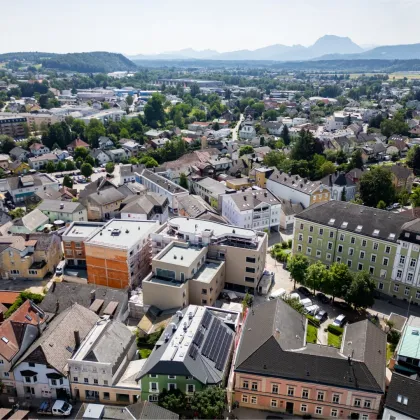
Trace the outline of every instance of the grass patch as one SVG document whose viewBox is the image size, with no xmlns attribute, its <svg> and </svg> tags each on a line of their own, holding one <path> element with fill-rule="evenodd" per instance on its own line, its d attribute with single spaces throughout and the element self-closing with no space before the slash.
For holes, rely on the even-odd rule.
<svg viewBox="0 0 420 420">
<path fill-rule="evenodd" d="M 151 349 L 145 348 L 141 348 L 139 351 L 140 354 L 140 358 L 143 359 L 144 359 L 148 358 L 152 351 Z"/>
<path fill-rule="evenodd" d="M 328 345 L 334 347 L 339 348 L 341 347 L 342 335 L 338 335 L 332 334 L 329 330 L 328 333 Z"/>
<path fill-rule="evenodd" d="M 317 329 L 315 326 L 308 324 L 307 331 L 307 343 L 311 343 L 316 344 L 317 340 Z"/>
<path fill-rule="evenodd" d="M 391 343 L 387 343 L 387 351 L 386 356 L 387 364 L 392 357 L 394 353 L 396 346 L 395 344 Z"/>
</svg>

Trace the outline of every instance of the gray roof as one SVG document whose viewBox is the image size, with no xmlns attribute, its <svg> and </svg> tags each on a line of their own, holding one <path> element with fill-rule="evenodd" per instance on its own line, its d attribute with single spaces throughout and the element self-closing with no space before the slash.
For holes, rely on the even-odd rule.
<svg viewBox="0 0 420 420">
<path fill-rule="evenodd" d="M 68 201 L 64 201 L 49 199 L 44 199 L 37 208 L 42 211 L 47 211 L 67 213 L 73 213 L 84 210 L 85 208 L 81 203 L 77 202 Z"/>
<path fill-rule="evenodd" d="M 41 226 L 49 222 L 49 217 L 44 214 L 37 208 L 32 211 L 20 219 L 16 220 L 15 223 L 17 225 L 25 226 L 28 230 L 32 232 L 34 231 Z"/>
<path fill-rule="evenodd" d="M 289 187 L 290 188 L 297 190 L 305 194 L 310 194 L 315 191 L 321 186 L 327 186 L 321 181 L 312 181 L 306 178 L 303 178 L 298 175 L 289 175 L 288 173 L 276 170 L 269 176 L 269 180 Z"/>
<path fill-rule="evenodd" d="M 86 308 L 77 304 L 75 304 L 54 318 L 43 333 L 29 348 L 19 360 L 17 364 L 24 362 L 30 362 L 48 365 L 52 367 L 65 376 L 67 361 L 73 354 L 75 350 L 75 342 L 74 331 L 78 330 L 82 341 L 99 319 L 98 315 Z"/>
<path fill-rule="evenodd" d="M 51 200 L 60 200 L 62 196 L 62 193 L 52 188 L 47 188 L 47 189 L 40 191 L 38 191 L 34 194 L 37 196 L 42 200 L 48 199 Z"/>
<path fill-rule="evenodd" d="M 37 174 L 26 175 L 26 177 L 30 176 L 32 178 L 34 187 L 35 186 L 42 186 L 46 184 L 59 183 L 49 178 L 47 174 L 39 173 L 35 173 Z M 14 177 L 7 178 L 7 181 L 11 190 L 15 190 L 21 188 L 26 188 L 22 185 L 21 181 L 21 177 L 18 176 Z"/>
<path fill-rule="evenodd" d="M 304 210 L 304 208 L 303 204 L 299 203 L 295 203 L 295 204 L 287 200 L 282 200 L 281 203 L 281 209 L 283 213 L 287 216 L 290 216 L 295 215 L 299 213 Z"/>
<path fill-rule="evenodd" d="M 166 419 L 170 420 L 171 419 L 175 419 L 173 420 L 179 419 L 179 415 L 150 402 L 144 401 L 126 407 L 126 410 L 130 412 L 135 419 L 160 419 L 164 420 Z"/>
<path fill-rule="evenodd" d="M 194 182 L 212 193 L 213 194 L 218 195 L 226 193 L 226 190 L 230 189 L 223 184 L 211 178 L 207 177 L 197 181 Z"/>
<path fill-rule="evenodd" d="M 1 210 L 0 211 L 0 225 L 3 225 L 11 221 L 12 220 L 11 216 L 8 215 L 5 211 Z"/>
<path fill-rule="evenodd" d="M 137 198 L 131 201 L 125 205 L 122 211 L 131 213 L 144 214 L 150 214 L 154 210 L 158 213 L 163 212 L 166 204 L 166 207 L 169 203 L 167 198 L 159 194 L 151 192 L 149 192 L 142 196 L 136 196 Z"/>
<path fill-rule="evenodd" d="M 17 157 L 21 155 L 23 153 L 29 154 L 30 153 L 26 150 L 20 147 L 15 147 L 10 150 L 9 155 L 14 156 L 12 157 Z"/>
<path fill-rule="evenodd" d="M 265 189 L 261 189 L 259 190 L 253 190 L 242 192 L 238 192 L 233 194 L 229 194 L 228 197 L 231 197 L 239 209 L 240 211 L 253 209 L 259 206 L 263 203 L 270 205 L 277 205 L 282 204 L 272 193 Z"/>
<path fill-rule="evenodd" d="M 413 175 L 413 171 L 409 168 L 399 164 L 395 164 L 397 165 L 389 166 L 385 166 L 383 167 L 390 171 L 400 180 L 404 180 L 408 178 Z"/>
<path fill-rule="evenodd" d="M 89 201 L 92 201 L 100 205 L 105 205 L 121 200 L 123 200 L 126 196 L 115 188 L 105 188 L 107 189 L 102 189 L 98 191 L 91 193 L 88 198 Z"/>
<path fill-rule="evenodd" d="M 385 403 L 385 407 L 395 411 L 403 415 L 410 416 L 409 418 L 420 419 L 420 381 L 417 379 L 412 379 L 397 373 L 394 371 L 391 382 L 389 386 Z M 407 398 L 407 404 L 405 405 L 402 400 L 398 403 L 398 397 Z"/>
<path fill-rule="evenodd" d="M 149 170 L 145 169 L 142 171 L 141 176 L 153 182 L 158 185 L 163 189 L 173 194 L 185 192 L 189 192 L 187 190 L 183 188 L 169 180 Z"/>
<path fill-rule="evenodd" d="M 95 300 L 102 300 L 103 304 L 97 312 L 98 316 L 102 316 L 105 308 L 112 302 L 117 302 L 118 306 L 114 314 L 114 319 L 122 321 L 128 305 L 128 295 L 127 290 L 121 289 L 115 289 L 96 285 L 59 282 L 60 283 L 53 283 L 53 286 L 49 288 L 48 292 L 39 306 L 47 313 L 61 313 L 76 303 L 83 306 L 88 309 Z M 58 303 L 58 312 L 57 309 L 57 301 Z"/>
<path fill-rule="evenodd" d="M 61 242 L 61 238 L 55 233 L 49 234 L 51 233 L 31 233 L 29 234 L 13 234 L 13 237 L 21 237 L 26 241 L 36 240 L 35 250 L 38 251 L 48 251 L 50 248 L 53 241 L 57 239 Z"/>
<path fill-rule="evenodd" d="M 190 195 L 183 197 L 179 198 L 178 201 L 179 209 L 185 210 L 188 215 L 192 217 L 198 217 L 208 212 L 214 213 L 214 209 L 208 204 L 199 196 L 195 195 Z"/>
<path fill-rule="evenodd" d="M 281 299 L 276 299 L 253 308 L 248 315 L 243 330 L 242 338 L 238 350 L 235 371 L 251 374 L 260 375 L 341 387 L 376 393 L 384 393 L 385 389 L 386 349 L 386 334 L 376 327 L 369 320 L 353 324 L 343 340 L 346 345 L 353 338 L 353 343 L 341 353 L 340 350 L 325 346 L 306 344 L 306 319 Z M 372 330 L 371 325 L 377 329 Z"/>
<path fill-rule="evenodd" d="M 342 201 L 330 201 L 313 205 L 296 215 L 296 220 L 300 219 L 316 223 L 338 229 L 392 242 L 397 242 L 404 224 L 414 219 L 413 215 L 409 212 L 396 214 L 386 211 Z"/>
<path fill-rule="evenodd" d="M 341 173 L 337 171 L 337 172 L 334 173 L 326 176 L 321 180 L 324 184 L 329 186 L 333 186 L 333 185 L 342 187 L 343 186 L 350 187 L 355 185 L 355 184 L 350 178 L 346 177 L 346 173 Z"/>
</svg>

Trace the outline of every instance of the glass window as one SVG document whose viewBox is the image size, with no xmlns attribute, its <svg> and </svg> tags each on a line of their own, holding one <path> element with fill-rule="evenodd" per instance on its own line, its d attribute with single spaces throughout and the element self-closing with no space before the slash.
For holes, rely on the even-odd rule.
<svg viewBox="0 0 420 420">
<path fill-rule="evenodd" d="M 241 386 L 245 389 L 248 389 L 249 387 L 249 382 L 245 380 L 243 382 L 243 386 Z"/>
<path fill-rule="evenodd" d="M 398 284 L 394 284 L 393 292 L 394 290 L 394 292 L 398 292 L 399 290 L 399 285 Z"/>
<path fill-rule="evenodd" d="M 256 382 L 252 382 L 251 387 L 252 390 L 257 391 L 258 389 L 258 383 Z"/>
<path fill-rule="evenodd" d="M 277 407 L 277 400 L 276 399 L 272 399 L 271 402 L 271 407 Z"/>
<path fill-rule="evenodd" d="M 332 402 L 338 404 L 339 404 L 340 400 L 340 395 L 338 394 L 333 394 Z"/>
<path fill-rule="evenodd" d="M 322 407 L 318 406 L 317 405 L 315 412 L 316 414 L 321 415 L 322 413 Z"/>
<path fill-rule="evenodd" d="M 307 389 L 303 389 L 302 392 L 302 398 L 307 399 L 309 398 L 309 391 Z"/>
<path fill-rule="evenodd" d="M 354 400 L 354 406 L 359 407 L 361 406 L 361 399 L 357 398 Z"/>
<path fill-rule="evenodd" d="M 338 410 L 336 409 L 332 409 L 331 412 L 331 417 L 337 417 L 338 415 Z"/>
<path fill-rule="evenodd" d="M 251 404 L 257 404 L 257 397 L 255 396 L 251 396 Z"/>
<path fill-rule="evenodd" d="M 248 403 L 248 395 L 242 395 L 242 402 L 244 403 Z"/>
<path fill-rule="evenodd" d="M 301 404 L 301 406 L 300 411 L 303 412 L 307 412 L 307 405 L 305 404 Z"/>
<path fill-rule="evenodd" d="M 364 408 L 371 408 L 371 401 L 369 400 L 365 400 L 364 403 Z"/>
<path fill-rule="evenodd" d="M 320 391 L 318 391 L 317 396 L 317 400 L 322 401 L 324 400 L 324 392 Z"/>
<path fill-rule="evenodd" d="M 289 385 L 288 390 L 288 396 L 294 396 L 294 387 L 290 387 Z"/>
<path fill-rule="evenodd" d="M 279 390 L 278 384 L 272 384 L 272 393 L 274 394 L 278 394 Z"/>
</svg>

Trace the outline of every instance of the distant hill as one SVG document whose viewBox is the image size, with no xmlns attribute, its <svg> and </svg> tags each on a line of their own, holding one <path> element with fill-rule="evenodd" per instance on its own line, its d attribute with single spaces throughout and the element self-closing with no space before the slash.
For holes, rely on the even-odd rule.
<svg viewBox="0 0 420 420">
<path fill-rule="evenodd" d="M 48 68 L 66 71 L 75 71 L 84 73 L 95 72 L 131 71 L 135 71 L 137 67 L 133 62 L 121 54 L 105 52 L 96 52 L 76 53 L 60 54 L 33 52 L 15 53 L 0 54 L 0 61 L 7 61 L 14 60 L 27 61 L 36 64 L 42 64 L 43 68 Z"/>
</svg>

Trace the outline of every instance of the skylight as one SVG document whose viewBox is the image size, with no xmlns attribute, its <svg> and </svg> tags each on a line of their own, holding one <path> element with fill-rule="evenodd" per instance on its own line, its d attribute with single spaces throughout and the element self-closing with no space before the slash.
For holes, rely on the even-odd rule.
<svg viewBox="0 0 420 420">
<path fill-rule="evenodd" d="M 380 231 L 377 229 L 376 228 L 373 232 L 373 236 L 378 236 Z"/>
<path fill-rule="evenodd" d="M 362 230 L 363 226 L 362 225 L 358 225 L 356 228 L 356 231 L 359 232 Z"/>
<path fill-rule="evenodd" d="M 335 219 L 330 219 L 328 223 L 329 225 L 333 225 L 335 223 Z"/>
<path fill-rule="evenodd" d="M 389 235 L 389 239 L 394 240 L 396 235 L 394 234 L 396 233 L 390 233 Z"/>
<path fill-rule="evenodd" d="M 341 226 L 343 228 L 347 228 L 348 224 L 348 222 L 343 222 Z"/>
<path fill-rule="evenodd" d="M 3 335 L 2 340 L 2 341 L 6 343 L 6 344 L 10 341 L 5 337 Z"/>
</svg>

